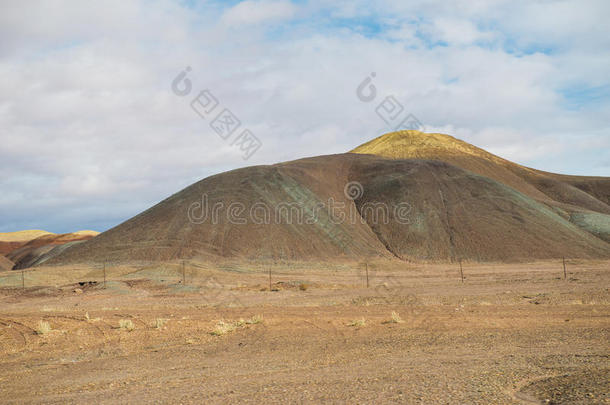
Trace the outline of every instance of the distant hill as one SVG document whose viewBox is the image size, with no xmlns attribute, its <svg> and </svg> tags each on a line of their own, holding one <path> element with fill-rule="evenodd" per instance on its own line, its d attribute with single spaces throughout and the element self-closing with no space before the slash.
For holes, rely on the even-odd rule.
<svg viewBox="0 0 610 405">
<path fill-rule="evenodd" d="M 19 248 L 24 245 L 31 240 L 44 235 L 54 235 L 51 233 L 46 231 L 40 230 L 23 230 L 21 231 L 5 233 L 0 233 L 0 255 L 5 255 Z"/>
<path fill-rule="evenodd" d="M 5 233 L 0 233 L 0 241 L 7 242 L 26 242 L 41 236 L 46 235 L 54 235 L 53 233 L 42 230 L 24 230 L 20 231 Z"/>
<path fill-rule="evenodd" d="M 44 231 L 21 231 L 10 233 L 0 234 L 0 242 L 6 251 L 5 255 L 5 259 L 10 261 L 13 265 L 14 269 L 26 268 L 43 262 L 50 257 L 58 253 L 68 245 L 81 241 L 89 240 L 100 233 L 95 231 L 86 230 L 72 233 L 60 234 L 56 234 Z M 4 267 L 9 267 L 8 261 L 4 261 Z"/>
</svg>

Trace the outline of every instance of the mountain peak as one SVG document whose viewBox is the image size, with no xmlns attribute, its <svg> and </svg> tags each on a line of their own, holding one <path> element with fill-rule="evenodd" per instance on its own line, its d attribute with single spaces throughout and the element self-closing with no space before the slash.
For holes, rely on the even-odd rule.
<svg viewBox="0 0 610 405">
<path fill-rule="evenodd" d="M 414 130 L 403 130 L 382 135 L 352 150 L 351 153 L 375 155 L 392 159 L 417 159 L 442 161 L 474 173 L 497 181 L 546 204 L 554 205 L 567 212 L 584 209 L 605 214 L 610 214 L 606 188 L 610 185 L 607 178 L 597 178 L 559 175 L 540 171 L 526 167 L 502 158 L 452 136 L 439 133 L 426 133 Z"/>
<path fill-rule="evenodd" d="M 397 159 L 420 158 L 426 159 L 435 158 L 439 159 L 453 155 L 468 155 L 480 157 L 489 160 L 502 160 L 502 159 L 486 151 L 468 143 L 446 134 L 436 133 L 426 133 L 415 130 L 403 130 L 394 132 L 387 133 L 359 146 L 351 151 L 351 153 L 370 154 Z"/>
</svg>

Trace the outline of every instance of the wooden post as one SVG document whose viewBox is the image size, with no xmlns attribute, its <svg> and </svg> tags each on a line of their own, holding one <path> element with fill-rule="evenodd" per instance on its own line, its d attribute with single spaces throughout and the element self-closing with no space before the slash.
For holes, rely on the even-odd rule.
<svg viewBox="0 0 610 405">
<path fill-rule="evenodd" d="M 369 279 L 368 268 L 368 264 L 369 263 L 365 262 L 366 274 L 366 287 L 369 288 Z"/>
<path fill-rule="evenodd" d="M 104 261 L 103 268 L 103 287 L 105 290 L 106 286 L 106 261 Z"/>
<path fill-rule="evenodd" d="M 460 268 L 461 280 L 462 284 L 464 282 L 464 278 L 462 266 L 462 263 L 461 258 L 459 262 Z"/>
<path fill-rule="evenodd" d="M 21 269 L 22 281 L 22 289 L 25 290 L 24 272 L 24 269 Z"/>
<path fill-rule="evenodd" d="M 565 257 L 562 258 L 563 262 L 563 266 L 564 276 L 564 280 L 567 280 L 567 273 L 566 268 Z"/>
<path fill-rule="evenodd" d="M 185 270 L 185 262 L 183 259 L 182 264 L 182 273 L 183 285 L 186 285 Z"/>
<path fill-rule="evenodd" d="M 272 289 L 272 284 L 271 273 L 271 269 L 269 266 L 269 291 L 273 290 Z"/>
</svg>

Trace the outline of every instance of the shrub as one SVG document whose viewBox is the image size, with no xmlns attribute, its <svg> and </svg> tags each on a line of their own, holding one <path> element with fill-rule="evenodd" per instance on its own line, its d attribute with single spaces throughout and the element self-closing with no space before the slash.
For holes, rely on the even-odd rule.
<svg viewBox="0 0 610 405">
<path fill-rule="evenodd" d="M 218 321 L 215 328 L 211 333 L 212 335 L 217 336 L 221 336 L 227 333 L 234 331 L 236 328 L 235 324 L 224 322 L 226 321 L 221 320 L 219 321 Z"/>
<path fill-rule="evenodd" d="M 366 320 L 363 318 L 355 320 L 354 320 L 349 323 L 348 322 L 348 326 L 357 327 L 362 327 L 366 326 Z"/>
<path fill-rule="evenodd" d="M 221 336 L 230 332 L 232 332 L 238 328 L 244 327 L 246 325 L 258 324 L 263 322 L 263 317 L 260 315 L 256 315 L 251 318 L 246 320 L 242 319 L 232 322 L 226 322 L 223 320 L 218 321 L 213 331 L 209 333 L 215 336 Z"/>
<path fill-rule="evenodd" d="M 127 319 L 121 319 L 119 322 L 119 328 L 123 330 L 126 330 L 130 332 L 134 330 L 135 328 L 135 326 L 131 320 Z"/>
<path fill-rule="evenodd" d="M 39 335 L 44 335 L 48 333 L 52 330 L 50 325 L 49 322 L 44 321 L 40 320 L 35 330 L 35 333 Z"/>
<path fill-rule="evenodd" d="M 247 320 L 246 319 L 246 324 L 258 324 L 263 322 L 263 318 L 262 315 L 256 315 L 251 318 Z"/>
<path fill-rule="evenodd" d="M 404 322 L 400 316 L 397 312 L 393 311 L 391 314 L 391 319 L 385 323 L 402 323 Z"/>
<path fill-rule="evenodd" d="M 153 324 L 153 326 L 155 329 L 159 329 L 163 328 L 164 324 L 165 324 L 166 320 L 161 318 L 156 318 Z"/>
</svg>

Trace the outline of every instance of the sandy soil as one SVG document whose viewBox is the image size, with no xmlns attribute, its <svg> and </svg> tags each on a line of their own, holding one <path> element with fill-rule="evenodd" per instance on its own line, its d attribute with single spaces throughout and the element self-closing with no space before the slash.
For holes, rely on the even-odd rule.
<svg viewBox="0 0 610 405">
<path fill-rule="evenodd" d="M 25 289 L 21 288 L 21 272 L 0 272 L 0 403 L 262 403 L 493 403 L 500 404 L 543 403 L 610 404 L 609 332 L 610 328 L 610 262 L 570 262 L 566 281 L 561 264 L 552 262 L 514 265 L 464 265 L 465 282 L 461 282 L 457 265 L 399 265 L 395 263 L 370 264 L 368 289 L 364 267 L 356 264 L 312 265 L 283 264 L 247 266 L 236 263 L 214 266 L 189 262 L 185 267 L 183 284 L 181 262 L 158 265 L 108 266 L 105 289 L 102 267 L 46 267 L 24 273 Z M 222 335 L 212 335 L 221 320 L 235 328 Z M 130 320 L 134 330 L 119 327 L 120 321 Z M 42 321 L 49 323 L 49 332 L 38 324 Z M 392 323 L 392 311 L 401 316 Z M 273 276 L 269 292 L 269 267 Z"/>
</svg>

